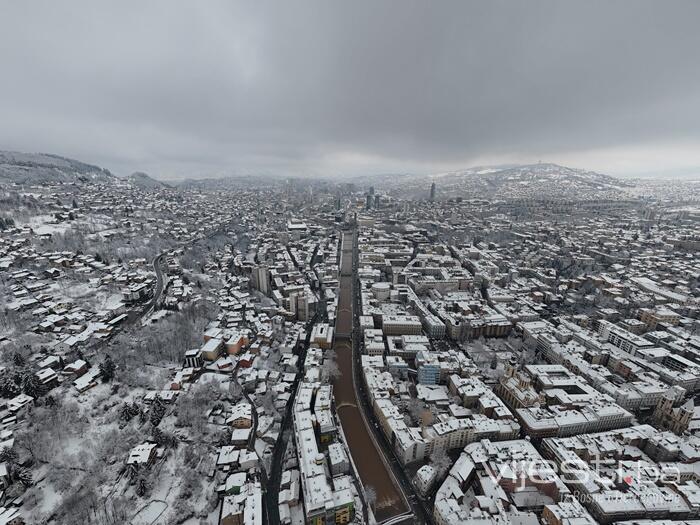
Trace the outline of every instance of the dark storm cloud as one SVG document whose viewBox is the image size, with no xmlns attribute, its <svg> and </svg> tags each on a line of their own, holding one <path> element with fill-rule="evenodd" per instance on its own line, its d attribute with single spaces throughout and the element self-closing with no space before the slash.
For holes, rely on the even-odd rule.
<svg viewBox="0 0 700 525">
<path fill-rule="evenodd" d="M 380 170 L 433 171 L 484 162 L 550 160 L 619 173 L 700 166 L 700 131 L 699 2 L 604 1 L 596 2 L 438 2 L 376 1 L 226 2 L 1 2 L 0 9 L 0 148 L 54 152 L 96 162 L 123 173 L 142 168 L 163 177 L 268 172 L 328 175 Z"/>
</svg>

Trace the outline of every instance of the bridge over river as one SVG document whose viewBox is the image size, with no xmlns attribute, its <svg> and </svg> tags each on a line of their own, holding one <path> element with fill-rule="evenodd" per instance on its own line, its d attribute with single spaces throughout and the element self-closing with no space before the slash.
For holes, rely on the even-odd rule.
<svg viewBox="0 0 700 525">
<path fill-rule="evenodd" d="M 364 487 L 372 486 L 376 493 L 374 512 L 377 522 L 397 523 L 411 515 L 406 500 L 388 466 L 362 415 L 362 410 L 353 379 L 353 356 L 352 339 L 353 317 L 353 264 L 354 232 L 345 232 L 343 236 L 341 251 L 341 268 L 339 300 L 336 321 L 336 333 L 334 346 L 341 375 L 333 384 L 336 409 L 355 464 Z"/>
</svg>

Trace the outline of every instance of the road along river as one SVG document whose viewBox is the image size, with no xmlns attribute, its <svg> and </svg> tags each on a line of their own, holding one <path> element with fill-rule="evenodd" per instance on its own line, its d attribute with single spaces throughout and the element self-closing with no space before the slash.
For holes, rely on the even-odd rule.
<svg viewBox="0 0 700 525">
<path fill-rule="evenodd" d="M 397 487 L 367 427 L 360 411 L 361 407 L 354 387 L 353 376 L 353 358 L 352 345 L 353 307 L 352 282 L 354 273 L 352 268 L 353 248 L 353 232 L 348 232 L 343 235 L 341 258 L 341 269 L 339 299 L 336 322 L 336 333 L 334 346 L 341 375 L 333 383 L 333 388 L 337 412 L 355 464 L 364 487 L 372 487 L 376 493 L 376 502 L 374 506 L 375 519 L 380 523 L 396 516 L 406 513 L 408 509 L 401 493 Z"/>
</svg>

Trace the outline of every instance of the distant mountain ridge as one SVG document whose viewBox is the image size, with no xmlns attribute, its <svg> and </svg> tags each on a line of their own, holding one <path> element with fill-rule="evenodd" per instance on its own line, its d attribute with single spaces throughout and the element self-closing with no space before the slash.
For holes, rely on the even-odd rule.
<svg viewBox="0 0 700 525">
<path fill-rule="evenodd" d="M 42 153 L 30 153 L 0 150 L 0 184 L 54 184 L 84 182 L 93 182 L 122 184 L 126 183 L 143 190 L 154 190 L 168 188 L 211 190 L 230 188 L 232 184 L 256 186 L 261 180 L 280 181 L 285 177 L 266 174 L 258 175 L 236 175 L 163 182 L 143 172 L 137 171 L 127 176 L 116 176 L 107 169 L 58 155 Z"/>
<path fill-rule="evenodd" d="M 555 198 L 559 199 L 572 198 L 610 198 L 621 195 L 632 186 L 630 182 L 592 171 L 571 168 L 550 163 L 534 164 L 492 168 L 484 167 L 461 171 L 438 174 L 428 177 L 446 192 L 459 193 L 496 198 Z"/>
<path fill-rule="evenodd" d="M 537 164 L 485 167 L 478 167 L 465 170 L 432 175 L 431 178 L 469 176 L 479 176 L 494 180 L 498 179 L 505 180 L 576 180 L 583 182 L 606 184 L 625 184 L 619 179 L 593 171 L 571 168 L 552 163 L 539 163 Z"/>
<path fill-rule="evenodd" d="M 395 194 L 421 199 L 426 197 L 431 183 L 435 182 L 439 199 L 460 196 L 494 198 L 564 198 L 584 195 L 588 198 L 607 198 L 622 194 L 635 184 L 630 180 L 625 180 L 591 171 L 566 167 L 551 163 L 521 165 L 476 166 L 468 169 L 428 174 L 387 174 L 361 175 L 339 180 L 331 179 L 316 179 L 331 182 L 351 182 L 359 186 L 374 186 L 388 190 Z M 287 178 L 274 175 L 233 175 L 221 177 L 189 179 L 167 183 L 158 180 L 143 172 L 135 172 L 125 177 L 117 177 L 108 170 L 91 164 L 53 154 L 0 151 L 0 183 L 43 184 L 87 182 L 121 184 L 128 184 L 142 190 L 157 190 L 167 188 L 206 190 L 224 189 L 233 186 L 256 186 L 262 183 L 272 184 L 281 183 Z"/>
<path fill-rule="evenodd" d="M 520 198 L 555 198 L 559 200 L 569 198 L 616 198 L 621 196 L 634 186 L 633 181 L 620 179 L 592 171 L 572 168 L 551 163 L 536 163 L 538 164 L 481 166 L 458 170 L 425 174 L 404 174 L 365 176 L 355 178 L 353 181 L 363 186 L 373 185 L 394 195 L 408 198 L 423 199 L 428 198 L 431 184 L 436 183 L 437 198 L 442 199 L 458 197 L 477 198 L 515 199 Z"/>
<path fill-rule="evenodd" d="M 72 159 L 50 154 L 38 153 L 26 153 L 10 151 L 0 151 L 0 182 L 26 184 L 51 183 L 67 183 L 81 181 L 107 182 L 114 181 L 116 177 L 109 170 L 93 165 Z"/>
<path fill-rule="evenodd" d="M 139 172 L 137 171 L 128 176 L 123 180 L 125 180 L 134 186 L 141 189 L 158 189 L 171 187 L 170 185 L 158 180 L 143 172 Z"/>
<path fill-rule="evenodd" d="M 209 190 L 228 189 L 234 184 L 238 187 L 256 187 L 267 182 L 271 184 L 279 183 L 285 180 L 283 176 L 264 174 L 256 175 L 235 175 L 200 178 L 187 178 L 176 181 L 172 181 L 172 185 L 181 189 L 196 190 Z"/>
</svg>

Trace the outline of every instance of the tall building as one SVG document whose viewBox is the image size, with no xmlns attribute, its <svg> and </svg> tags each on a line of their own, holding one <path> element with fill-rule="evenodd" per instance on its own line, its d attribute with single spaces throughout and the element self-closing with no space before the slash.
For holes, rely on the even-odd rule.
<svg viewBox="0 0 700 525">
<path fill-rule="evenodd" d="M 315 297 L 310 293 L 300 291 L 302 292 L 297 292 L 291 293 L 288 299 L 289 303 L 289 310 L 296 319 L 302 321 L 307 321 L 311 319 L 315 313 L 316 305 Z"/>
<path fill-rule="evenodd" d="M 253 268 L 252 275 L 251 275 L 253 287 L 261 292 L 266 295 L 269 295 L 270 289 L 270 275 L 269 268 L 265 265 L 261 265 Z"/>
<path fill-rule="evenodd" d="M 663 430 L 669 430 L 679 435 L 684 433 L 687 430 L 694 413 L 694 404 L 692 398 L 679 407 L 674 407 L 675 404 L 682 400 L 685 394 L 685 389 L 676 385 L 670 388 L 659 401 L 653 414 L 653 419 L 657 426 Z"/>
<path fill-rule="evenodd" d="M 436 184 L 434 182 L 431 184 L 430 193 L 430 201 L 434 201 L 435 199 L 436 188 Z"/>
<path fill-rule="evenodd" d="M 440 375 L 440 363 L 436 356 L 432 355 L 428 352 L 419 351 L 416 357 L 416 360 L 418 371 L 417 375 L 419 384 L 436 385 L 439 383 Z"/>
</svg>

